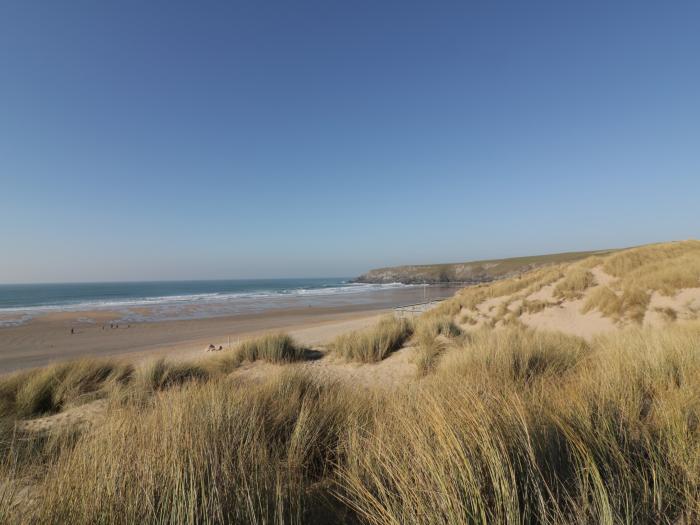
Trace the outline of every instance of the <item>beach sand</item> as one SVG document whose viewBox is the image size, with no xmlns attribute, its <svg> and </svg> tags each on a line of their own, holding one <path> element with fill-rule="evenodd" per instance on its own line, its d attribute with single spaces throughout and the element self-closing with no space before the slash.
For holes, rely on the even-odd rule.
<svg viewBox="0 0 700 525">
<path fill-rule="evenodd" d="M 198 319 L 133 323 L 119 322 L 118 327 L 113 321 L 121 316 L 120 312 L 106 310 L 59 312 L 43 315 L 20 325 L 0 328 L 0 373 L 26 368 L 40 366 L 53 362 L 84 357 L 126 356 L 130 359 L 165 356 L 173 358 L 185 358 L 203 355 L 210 344 L 226 348 L 243 339 L 271 331 L 282 330 L 297 338 L 300 343 L 311 346 L 327 343 L 338 334 L 371 325 L 382 315 L 392 311 L 395 306 L 421 302 L 424 292 L 419 288 L 410 288 L 393 293 L 378 295 L 376 302 L 327 307 L 311 307 L 303 306 L 269 310 L 264 312 Z M 442 290 L 443 295 L 450 295 L 451 291 Z"/>
</svg>

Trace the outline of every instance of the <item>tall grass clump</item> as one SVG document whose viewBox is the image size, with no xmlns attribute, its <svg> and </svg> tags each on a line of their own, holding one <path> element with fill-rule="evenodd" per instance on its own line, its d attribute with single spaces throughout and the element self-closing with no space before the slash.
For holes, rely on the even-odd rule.
<svg viewBox="0 0 700 525">
<path fill-rule="evenodd" d="M 291 336 L 283 333 L 265 335 L 251 340 L 244 341 L 236 350 L 240 357 L 245 361 L 249 361 L 264 360 L 269 362 L 278 363 L 297 361 L 304 358 L 304 349 L 297 345 Z"/>
<path fill-rule="evenodd" d="M 639 323 L 643 322 L 650 300 L 650 294 L 647 290 L 637 287 L 632 287 L 624 289 L 622 293 L 618 294 L 605 285 L 594 290 L 588 298 L 582 308 L 583 313 L 594 310 L 598 310 L 603 315 L 611 318 L 617 321 L 628 320 Z"/>
<path fill-rule="evenodd" d="M 464 340 L 461 347 L 446 355 L 441 363 L 442 374 L 455 376 L 477 384 L 485 380 L 502 384 L 528 384 L 535 380 L 560 378 L 564 374 L 569 373 L 590 354 L 590 346 L 586 341 L 578 337 L 556 332 L 538 331 L 518 325 L 501 330 L 482 329 L 472 333 L 469 338 Z"/>
<path fill-rule="evenodd" d="M 112 360 L 90 359 L 84 359 L 53 365 L 43 368 L 15 373 L 0 379 L 0 417 L 26 418 L 44 414 L 56 413 L 67 407 L 108 396 L 113 390 L 123 387 L 131 381 L 134 371 L 134 366 Z"/>
<path fill-rule="evenodd" d="M 432 383 L 387 397 L 384 408 L 367 427 L 350 429 L 346 464 L 341 466 L 341 497 L 366 523 L 641 523 L 696 523 L 700 517 L 700 431 L 698 427 L 700 356 L 695 350 L 700 342 L 700 327 L 664 331 L 630 330 L 599 340 L 590 349 L 580 340 L 506 330 L 479 334 L 462 350 L 449 351 L 462 357 L 457 371 L 443 359 Z"/>
<path fill-rule="evenodd" d="M 400 348 L 411 335 L 413 331 L 412 323 L 405 319 L 399 319 L 392 315 L 386 315 L 374 327 L 341 335 L 334 340 L 331 346 L 333 352 L 347 360 L 369 363 L 383 360 L 392 352 Z"/>
<path fill-rule="evenodd" d="M 261 384 L 236 386 L 221 380 L 187 384 L 183 388 L 164 391 L 147 406 L 129 404 L 112 408 L 104 425 L 82 436 L 74 446 L 51 460 L 44 476 L 36 487 L 43 498 L 39 505 L 15 511 L 16 522 L 60 523 L 323 523 L 332 509 L 333 501 L 328 484 L 320 484 L 331 466 L 341 458 L 340 441 L 352 418 L 361 418 L 366 409 L 356 404 L 354 394 L 339 390 L 339 386 L 319 384 L 300 373 L 282 373 Z"/>
<path fill-rule="evenodd" d="M 418 375 L 423 376 L 427 374 L 433 370 L 440 355 L 446 347 L 448 338 L 453 338 L 461 335 L 461 331 L 448 316 L 423 315 L 416 323 L 416 327 L 414 336 L 417 348 L 416 363 Z"/>
<path fill-rule="evenodd" d="M 190 362 L 169 361 L 163 358 L 160 358 L 144 365 L 143 367 L 138 370 L 135 379 L 135 383 L 137 390 L 148 393 L 152 393 L 173 387 L 182 385 L 191 381 L 198 381 L 203 382 L 210 378 L 210 374 L 206 368 L 196 363 Z"/>
<path fill-rule="evenodd" d="M 288 363 L 302 360 L 306 358 L 307 353 L 305 349 L 294 341 L 292 337 L 284 333 L 268 334 L 242 342 L 234 349 L 203 360 L 202 364 L 208 369 L 218 373 L 230 373 L 247 361 L 252 362 L 261 360 L 273 363 Z"/>
<path fill-rule="evenodd" d="M 548 307 L 557 303 L 551 303 L 547 301 L 536 299 L 531 300 L 525 299 L 522 304 L 522 312 L 530 314 L 538 313 L 544 310 Z"/>
<path fill-rule="evenodd" d="M 584 291 L 595 284 L 595 279 L 593 275 L 589 270 L 584 268 L 574 267 L 566 273 L 564 277 L 554 288 L 554 296 L 569 300 L 582 298 Z"/>
</svg>

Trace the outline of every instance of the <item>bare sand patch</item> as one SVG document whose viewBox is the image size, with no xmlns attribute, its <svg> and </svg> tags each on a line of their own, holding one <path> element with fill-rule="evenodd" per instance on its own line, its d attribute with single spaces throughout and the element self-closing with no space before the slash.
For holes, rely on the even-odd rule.
<svg viewBox="0 0 700 525">
<path fill-rule="evenodd" d="M 560 304 L 548 307 L 538 313 L 523 313 L 519 319 L 527 326 L 537 329 L 553 331 L 560 331 L 565 333 L 582 337 L 589 340 L 597 335 L 615 330 L 617 325 L 609 318 L 604 317 L 598 312 L 581 313 L 585 299 L 566 301 Z"/>
<path fill-rule="evenodd" d="M 652 293 L 650 300 L 648 309 L 644 321 L 644 325 L 655 326 L 659 326 L 670 320 L 692 320 L 697 319 L 700 312 L 700 288 L 686 288 L 680 290 L 675 294 L 671 296 L 664 295 L 656 291 Z"/>
<path fill-rule="evenodd" d="M 108 403 L 106 400 L 102 399 L 81 405 L 68 408 L 58 413 L 38 418 L 25 420 L 18 422 L 18 429 L 34 432 L 46 432 L 54 429 L 57 427 L 66 427 L 87 426 L 98 424 L 102 419 L 107 409 Z"/>
<path fill-rule="evenodd" d="M 553 283 L 544 286 L 538 290 L 532 293 L 526 297 L 526 301 L 542 301 L 547 302 L 555 300 L 554 295 L 554 291 L 558 283 L 564 279 L 562 278 Z"/>
<path fill-rule="evenodd" d="M 595 279 L 596 285 L 601 286 L 609 286 L 613 282 L 617 280 L 615 277 L 605 272 L 599 265 L 589 270 L 593 275 Z"/>
</svg>

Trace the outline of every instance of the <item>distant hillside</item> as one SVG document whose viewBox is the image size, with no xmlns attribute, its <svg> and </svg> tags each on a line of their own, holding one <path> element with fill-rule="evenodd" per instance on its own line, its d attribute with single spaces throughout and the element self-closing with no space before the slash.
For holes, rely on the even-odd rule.
<svg viewBox="0 0 700 525">
<path fill-rule="evenodd" d="M 415 284 L 449 282 L 474 283 L 488 282 L 496 279 L 507 278 L 529 270 L 550 264 L 571 262 L 585 258 L 592 255 L 606 255 L 615 250 L 568 252 L 563 253 L 501 259 L 430 265 L 411 265 L 381 268 L 372 270 L 356 278 L 354 282 L 367 283 L 384 283 L 399 282 L 407 284 Z"/>
</svg>

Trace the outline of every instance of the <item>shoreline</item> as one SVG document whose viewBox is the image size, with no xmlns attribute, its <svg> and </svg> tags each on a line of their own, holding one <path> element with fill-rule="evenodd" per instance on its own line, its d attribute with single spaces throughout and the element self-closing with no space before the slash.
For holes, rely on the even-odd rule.
<svg viewBox="0 0 700 525">
<path fill-rule="evenodd" d="M 312 346 L 327 343 L 340 333 L 363 328 L 372 324 L 381 316 L 403 305 L 420 302 L 423 294 L 422 289 L 404 289 L 386 293 L 376 293 L 366 301 L 343 305 L 307 306 L 301 301 L 297 306 L 285 308 L 272 308 L 264 311 L 203 318 L 119 323 L 119 328 L 110 328 L 110 321 L 121 314 L 114 310 L 71 311 L 53 312 L 29 320 L 22 324 L 0 328 L 0 374 L 83 357 L 122 357 L 137 360 L 155 357 L 186 358 L 206 355 L 205 349 L 211 344 L 226 347 L 244 339 L 272 331 L 284 330 L 304 345 Z M 453 295 L 456 289 L 442 289 L 441 298 Z"/>
</svg>

